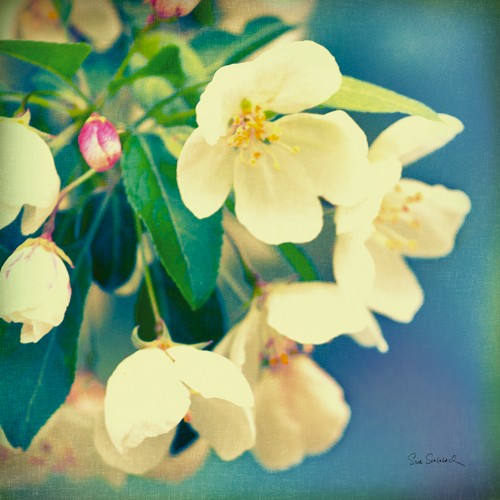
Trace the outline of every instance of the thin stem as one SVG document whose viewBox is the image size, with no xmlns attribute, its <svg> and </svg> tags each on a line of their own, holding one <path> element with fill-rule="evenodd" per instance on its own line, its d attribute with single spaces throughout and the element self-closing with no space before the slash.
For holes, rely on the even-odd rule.
<svg viewBox="0 0 500 500">
<path fill-rule="evenodd" d="M 55 205 L 48 219 L 44 225 L 43 228 L 41 237 L 50 240 L 52 239 L 52 235 L 55 229 L 55 219 L 61 203 L 68 194 L 70 192 L 78 186 L 93 176 L 97 172 L 91 169 L 86 172 L 68 185 L 60 191 L 59 196 Z"/>
<path fill-rule="evenodd" d="M 155 331 L 159 334 L 165 330 L 166 330 L 160 311 L 154 290 L 154 287 L 148 263 L 146 258 L 146 254 L 142 237 L 142 229 L 140 220 L 138 216 L 134 213 L 135 224 L 135 228 L 141 252 L 141 257 L 143 262 L 144 272 L 144 277 L 149 298 L 155 322 Z"/>
</svg>

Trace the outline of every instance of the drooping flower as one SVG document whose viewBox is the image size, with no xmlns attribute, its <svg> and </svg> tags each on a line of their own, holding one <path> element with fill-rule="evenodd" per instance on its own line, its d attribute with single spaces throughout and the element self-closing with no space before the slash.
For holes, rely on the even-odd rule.
<svg viewBox="0 0 500 500">
<path fill-rule="evenodd" d="M 108 381 L 105 402 L 105 427 L 115 449 L 111 454 L 101 449 L 103 458 L 116 461 L 116 451 L 120 453 L 124 464 L 133 472 L 144 472 L 154 467 L 163 459 L 173 438 L 172 431 L 182 419 L 186 420 L 210 445 L 223 460 L 232 460 L 254 445 L 254 425 L 250 409 L 253 405 L 253 394 L 240 369 L 226 358 L 211 352 L 201 351 L 193 347 L 155 342 L 155 347 L 148 347 L 134 353 L 119 364 Z"/>
<path fill-rule="evenodd" d="M 423 292 L 415 276 L 405 261 L 404 257 L 419 257 L 428 258 L 446 256 L 453 248 L 456 235 L 470 209 L 470 201 L 465 193 L 438 185 L 432 186 L 413 179 L 400 179 L 402 166 L 409 164 L 443 146 L 464 128 L 457 118 L 440 114 L 441 122 L 433 121 L 418 117 L 407 117 L 398 121 L 381 133 L 370 148 L 369 156 L 371 165 L 368 179 L 372 187 L 369 197 L 359 204 L 350 208 L 340 207 L 336 213 L 337 236 L 333 259 L 336 279 L 343 290 L 365 301 L 368 308 L 400 322 L 410 322 L 423 303 Z M 377 322 L 372 317 L 374 328 Z"/>
<path fill-rule="evenodd" d="M 53 157 L 49 148 L 45 142 L 29 124 L 29 112 L 19 118 L 8 118 L 0 117 L 0 162 L 2 166 L 0 176 L 0 183 L 2 191 L 2 197 L 0 203 L 0 229 L 8 225 L 15 220 L 20 211 L 24 207 L 21 229 L 24 236 L 35 232 L 49 215 L 56 204 L 59 196 L 60 180 L 56 170 Z"/>
<path fill-rule="evenodd" d="M 96 113 L 92 113 L 85 123 L 80 132 L 78 138 L 78 142 L 81 153 L 88 165 L 94 170 L 98 172 L 103 172 L 112 168 L 120 158 L 122 153 L 122 148 L 119 136 L 113 124 L 104 117 Z"/>
<path fill-rule="evenodd" d="M 64 263 L 64 259 L 71 263 L 65 254 L 54 243 L 43 238 L 29 239 L 15 250 L 3 265 L 0 271 L 0 317 L 7 322 L 23 323 L 21 334 L 21 343 L 37 342 L 54 327 L 59 325 L 63 319 L 71 297 L 71 290 L 68 272 Z"/>
<path fill-rule="evenodd" d="M 5 439 L 0 441 L 0 482 L 4 488 L 16 488 L 24 485 L 43 482 L 49 474 L 64 475 L 75 480 L 101 477 L 114 486 L 120 486 L 126 480 L 126 475 L 121 471 L 107 465 L 100 457 L 94 445 L 94 429 L 96 420 L 102 411 L 105 389 L 89 372 L 77 372 L 73 385 L 65 403 L 57 410 L 37 434 L 26 452 L 12 448 Z"/>
<path fill-rule="evenodd" d="M 241 366 L 244 374 L 251 384 L 255 397 L 255 408 L 256 441 L 252 452 L 264 467 L 275 470 L 285 469 L 298 464 L 307 456 L 325 452 L 341 438 L 350 418 L 350 410 L 344 399 L 342 388 L 308 356 L 314 343 L 323 343 L 342 333 L 361 331 L 365 325 L 363 310 L 359 311 L 341 295 L 335 285 L 323 283 L 297 283 L 293 284 L 271 285 L 268 293 L 254 299 L 249 311 L 242 321 L 235 325 L 220 344 L 216 347 L 216 351 Z M 378 345 L 378 339 L 372 338 L 372 345 Z"/>
<path fill-rule="evenodd" d="M 319 195 L 335 205 L 352 205 L 360 201 L 365 191 L 365 173 L 368 166 L 366 137 L 362 131 L 344 111 L 335 111 L 324 116 L 299 112 L 319 104 L 337 91 L 341 83 L 341 75 L 334 57 L 323 47 L 311 41 L 300 41 L 278 46 L 266 52 L 251 62 L 230 65 L 219 69 L 201 97 L 196 109 L 198 127 L 185 144 L 178 161 L 177 178 L 181 195 L 186 206 L 199 218 L 208 217 L 219 209 L 234 186 L 235 210 L 238 219 L 253 235 L 265 242 L 275 244 L 286 241 L 303 242 L 312 240 L 322 228 L 322 210 Z M 274 120 L 275 114 L 288 115 Z"/>
</svg>

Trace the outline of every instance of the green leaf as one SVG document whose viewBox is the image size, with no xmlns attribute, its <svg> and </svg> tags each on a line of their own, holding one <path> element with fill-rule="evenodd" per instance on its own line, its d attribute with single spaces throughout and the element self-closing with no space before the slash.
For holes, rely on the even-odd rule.
<svg viewBox="0 0 500 500">
<path fill-rule="evenodd" d="M 203 31 L 192 40 L 191 45 L 198 53 L 205 65 L 213 71 L 224 65 L 235 63 L 243 59 L 252 53 L 281 35 L 294 28 L 294 26 L 284 24 L 280 19 L 273 17 L 263 17 L 253 20 L 248 23 L 241 34 L 237 35 L 225 31 L 208 29 Z"/>
<path fill-rule="evenodd" d="M 214 8 L 213 0 L 201 0 L 192 13 L 193 18 L 200 24 L 204 26 L 211 26 L 215 24 L 216 18 Z"/>
<path fill-rule="evenodd" d="M 215 286 L 222 245 L 222 218 L 221 211 L 206 219 L 198 219 L 186 208 L 181 199 L 176 182 L 176 172 L 175 161 L 165 149 L 161 140 L 155 135 L 131 136 L 125 145 L 122 172 L 127 196 L 136 213 L 141 217 L 151 235 L 157 251 L 163 265 L 193 309 L 201 306 L 211 294 Z"/>
<path fill-rule="evenodd" d="M 72 4 L 72 0 L 52 0 L 53 5 L 57 12 L 63 24 L 67 24 L 71 13 L 73 2 Z"/>
<path fill-rule="evenodd" d="M 178 46 L 174 45 L 169 45 L 164 47 L 156 54 L 141 68 L 127 76 L 112 82 L 109 89 L 111 93 L 116 93 L 122 86 L 131 84 L 139 79 L 151 76 L 160 76 L 165 78 L 171 82 L 176 87 L 182 86 L 186 80 L 186 76 L 182 67 L 180 56 L 180 50 Z"/>
<path fill-rule="evenodd" d="M 409 115 L 415 115 L 430 119 L 440 121 L 439 117 L 436 112 L 424 104 L 418 101 L 379 86 L 347 76 L 343 76 L 341 89 L 321 105 L 324 107 L 343 109 L 353 111 L 376 113 L 401 113 Z"/>
<path fill-rule="evenodd" d="M 310 260 L 303 250 L 297 246 L 291 243 L 284 243 L 277 246 L 283 256 L 289 263 L 303 281 L 314 281 L 319 279 L 316 271 Z"/>
<path fill-rule="evenodd" d="M 175 284 L 160 264 L 157 262 L 152 264 L 150 268 L 156 296 L 161 315 L 165 322 L 174 341 L 189 344 L 204 342 L 212 340 L 216 343 L 224 334 L 223 316 L 220 302 L 216 291 L 213 292 L 203 306 L 195 311 L 192 310 L 189 304 L 179 292 Z M 140 335 L 143 340 L 152 340 L 156 337 L 154 329 L 155 322 L 146 286 L 144 282 L 139 292 L 135 310 L 135 319 L 140 328 Z"/>
<path fill-rule="evenodd" d="M 22 60 L 46 70 L 69 82 L 81 65 L 91 51 L 91 46 L 85 43 L 58 43 L 40 42 L 21 40 L 2 40 L 0 43 L 0 53 Z"/>
<path fill-rule="evenodd" d="M 122 186 L 117 186 L 112 194 L 92 242 L 91 249 L 93 278 L 104 290 L 111 292 L 125 283 L 133 272 L 135 266 L 137 242 L 137 238 L 134 226 L 134 218 L 132 210 L 128 203 Z M 83 231 L 86 231 L 94 219 L 106 195 L 105 193 L 98 193 L 90 198 L 83 211 Z"/>
<path fill-rule="evenodd" d="M 164 145 L 167 150 L 176 160 L 179 156 L 184 144 L 195 128 L 188 126 L 174 126 L 169 128 L 161 127 L 157 127 L 152 130 L 163 142 Z"/>
<path fill-rule="evenodd" d="M 57 327 L 53 329 L 37 343 L 21 344 L 19 340 L 20 334 L 20 325 L 12 323 L 8 324 L 0 319 L 0 370 L 2 374 L 0 381 L 0 400 L 2 404 L 0 415 L 0 424 L 12 446 L 27 449 L 38 431 L 65 400 L 74 379 L 77 355 L 77 345 L 80 327 L 82 321 L 84 302 L 91 282 L 89 260 L 83 259 L 79 267 L 71 271 L 72 297 L 63 322 Z"/>
</svg>

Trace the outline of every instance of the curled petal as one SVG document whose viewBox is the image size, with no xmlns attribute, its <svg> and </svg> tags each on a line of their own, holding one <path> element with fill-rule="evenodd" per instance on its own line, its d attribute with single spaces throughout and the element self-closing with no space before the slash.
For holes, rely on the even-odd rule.
<svg viewBox="0 0 500 500">
<path fill-rule="evenodd" d="M 370 161 L 385 159 L 389 157 L 395 157 L 405 166 L 414 162 L 445 145 L 464 129 L 461 121 L 451 115 L 439 114 L 441 121 L 436 121 L 416 116 L 407 116 L 397 121 L 382 132 L 375 140 L 370 148 L 369 155 Z"/>
<path fill-rule="evenodd" d="M 376 347 L 379 351 L 384 353 L 388 351 L 388 345 L 385 339 L 382 334 L 380 327 L 374 315 L 367 311 L 368 319 L 366 328 L 362 331 L 351 334 L 351 337 L 359 344 L 365 347 Z"/>
<path fill-rule="evenodd" d="M 400 254 L 383 248 L 372 242 L 368 242 L 367 246 L 373 259 L 375 267 L 375 277 L 372 290 L 367 305 L 374 311 L 389 317 L 393 320 L 406 323 L 411 321 L 423 303 L 424 297 L 422 289 L 414 274 Z"/>
<path fill-rule="evenodd" d="M 269 325 L 281 334 L 297 342 L 305 344 L 323 344 L 342 334 L 356 332 L 362 330 L 366 324 L 365 308 L 358 302 L 342 292 L 336 284 L 315 282 L 313 283 L 297 283 L 275 286 L 267 297 L 268 316 L 267 320 Z"/>
<path fill-rule="evenodd" d="M 221 459 L 229 461 L 234 459 L 253 447 L 255 440 L 255 426 L 251 410 L 233 404 L 225 400 L 214 398 L 206 399 L 199 396 L 193 396 L 191 410 L 192 415 L 191 424 L 204 440 L 205 438 Z"/>
<path fill-rule="evenodd" d="M 206 398 L 220 398 L 239 406 L 245 406 L 249 407 L 253 405 L 253 394 L 247 381 L 239 368 L 233 362 L 218 354 L 207 351 L 202 351 L 186 346 L 175 346 L 167 350 L 167 354 L 175 360 L 174 367 L 178 377 L 187 385 Z"/>
<path fill-rule="evenodd" d="M 234 164 L 236 159 L 236 155 L 227 144 L 226 140 L 222 139 L 214 145 L 209 145 L 205 140 L 200 129 L 196 129 L 190 136 L 183 147 L 178 161 L 177 172 L 177 180 L 181 196 L 184 203 L 198 218 L 204 218 L 210 216 L 221 207 L 228 195 L 231 188 Z"/>
<path fill-rule="evenodd" d="M 118 365 L 108 381 L 105 399 L 105 423 L 110 439 L 120 453 L 125 453 L 128 449 L 138 447 L 147 437 L 154 437 L 167 433 L 175 427 L 188 411 L 190 404 L 189 391 L 180 381 L 169 357 L 161 350 L 154 348 L 138 351 L 125 359 Z"/>
</svg>

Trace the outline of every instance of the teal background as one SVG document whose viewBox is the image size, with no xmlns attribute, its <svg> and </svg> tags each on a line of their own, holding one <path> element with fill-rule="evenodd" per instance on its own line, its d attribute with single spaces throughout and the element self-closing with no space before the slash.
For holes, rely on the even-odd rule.
<svg viewBox="0 0 500 500">
<path fill-rule="evenodd" d="M 498 221 L 499 129 L 498 36 L 499 16 L 494 1 L 422 1 L 372 0 L 359 2 L 320 0 L 310 23 L 310 38 L 325 45 L 337 57 L 342 73 L 385 86 L 429 104 L 434 109 L 457 116 L 465 123 L 465 131 L 447 147 L 407 169 L 404 175 L 466 191 L 472 200 L 472 211 L 458 237 L 455 253 L 443 260 L 415 260 L 411 263 L 426 292 L 426 302 L 410 326 L 379 319 L 391 350 L 385 355 L 359 348 L 346 338 L 316 350 L 315 357 L 341 384 L 352 409 L 352 420 L 341 443 L 325 455 L 308 459 L 300 466 L 287 472 L 269 473 L 260 468 L 249 454 L 234 462 L 224 464 L 213 456 L 196 476 L 176 486 L 131 477 L 122 490 L 114 491 L 102 482 L 75 483 L 56 477 L 40 488 L 10 492 L 8 498 L 151 498 L 275 498 L 439 498 L 462 499 L 500 498 L 500 489 L 494 479 L 498 470 L 499 370 L 498 254 L 499 230 Z M 423 457 L 430 452 L 442 456 L 455 455 L 466 467 L 450 464 L 410 466 L 407 457 L 412 451 Z M 371 140 L 396 117 L 354 114 L 355 119 L 365 128 Z M 128 324 L 115 325 L 122 331 L 130 331 Z"/>
</svg>

